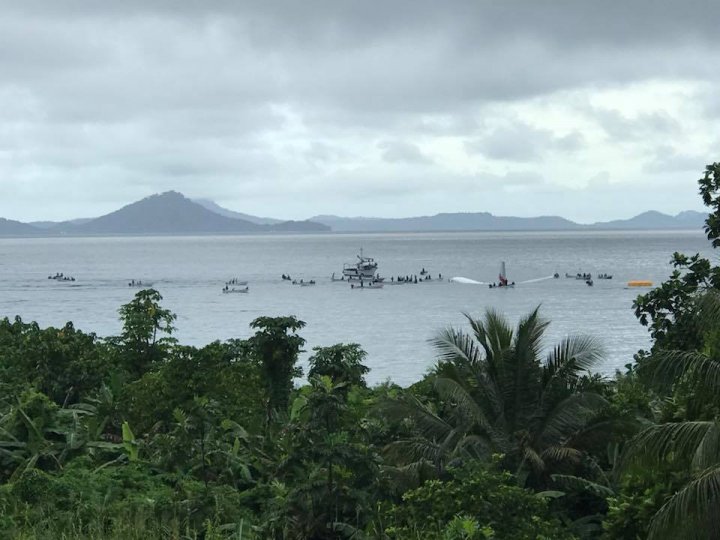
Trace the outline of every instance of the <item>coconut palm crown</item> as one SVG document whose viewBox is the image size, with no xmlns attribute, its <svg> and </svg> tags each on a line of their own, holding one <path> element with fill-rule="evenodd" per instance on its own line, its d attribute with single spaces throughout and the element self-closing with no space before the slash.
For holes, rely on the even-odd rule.
<svg viewBox="0 0 720 540">
<path fill-rule="evenodd" d="M 600 377 L 590 375 L 589 370 L 603 358 L 602 349 L 594 338 L 586 336 L 569 336 L 551 348 L 543 360 L 543 338 L 549 323 L 541 318 L 537 309 L 521 319 L 515 329 L 496 311 L 489 309 L 480 320 L 465 314 L 472 331 L 468 333 L 450 327 L 443 331 L 432 341 L 439 358 L 432 374 L 435 389 L 444 404 L 440 410 L 433 410 L 416 398 L 406 397 L 396 401 L 388 410 L 397 417 L 413 418 L 417 434 L 412 440 L 399 441 L 388 448 L 389 455 L 404 458 L 406 468 L 413 463 L 416 470 L 422 470 L 418 463 L 431 464 L 439 474 L 452 460 L 494 454 L 503 454 L 503 464 L 529 485 L 545 484 L 552 472 L 571 472 L 581 463 L 588 447 L 608 434 L 602 414 L 608 402 L 596 391 L 605 384 Z"/>
</svg>

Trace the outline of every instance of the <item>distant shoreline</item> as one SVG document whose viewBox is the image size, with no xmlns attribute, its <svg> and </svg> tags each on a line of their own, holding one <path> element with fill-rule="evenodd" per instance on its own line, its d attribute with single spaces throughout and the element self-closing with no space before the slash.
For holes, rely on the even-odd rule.
<svg viewBox="0 0 720 540">
<path fill-rule="evenodd" d="M 688 233 L 705 234 L 701 228 L 629 228 L 625 229 L 611 228 L 585 227 L 587 228 L 547 229 L 466 229 L 430 230 L 415 230 L 323 231 L 259 231 L 237 232 L 187 232 L 165 233 L 158 232 L 140 233 L 110 233 L 88 234 L 0 234 L 0 239 L 15 239 L 112 238 L 130 238 L 217 237 L 271 237 L 294 236 L 340 236 L 363 235 L 414 234 L 462 234 L 477 233 L 500 234 L 595 233 Z"/>
</svg>

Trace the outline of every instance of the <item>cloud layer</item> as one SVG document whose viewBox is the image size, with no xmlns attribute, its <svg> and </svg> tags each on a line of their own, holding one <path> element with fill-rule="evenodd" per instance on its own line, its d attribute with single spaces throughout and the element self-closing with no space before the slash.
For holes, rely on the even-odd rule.
<svg viewBox="0 0 720 540">
<path fill-rule="evenodd" d="M 390 1 L 385 3 L 318 1 L 294 2 L 176 1 L 95 3 L 78 0 L 0 1 L 0 216 L 18 219 L 61 218 L 96 215 L 155 192 L 176 189 L 194 197 L 208 197 L 239 211 L 299 219 L 320 213 L 401 216 L 449 211 L 483 211 L 518 215 L 559 214 L 582 222 L 621 217 L 651 208 L 672 212 L 699 207 L 695 182 L 707 162 L 720 160 L 720 74 L 716 66 L 720 44 L 715 22 L 720 19 L 720 4 L 708 1 L 577 2 Z"/>
</svg>

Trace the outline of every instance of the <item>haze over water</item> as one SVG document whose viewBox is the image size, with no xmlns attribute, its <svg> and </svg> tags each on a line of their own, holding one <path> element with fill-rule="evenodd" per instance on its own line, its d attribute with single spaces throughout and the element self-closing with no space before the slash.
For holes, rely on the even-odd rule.
<svg viewBox="0 0 720 540">
<path fill-rule="evenodd" d="M 435 361 L 429 339 L 447 325 L 465 326 L 462 311 L 478 316 L 488 307 L 498 308 L 514 322 L 536 306 L 552 321 L 548 334 L 548 346 L 570 332 L 597 335 L 608 352 L 602 371 L 609 374 L 631 361 L 634 352 L 649 345 L 647 330 L 636 321 L 630 306 L 641 290 L 624 288 L 629 279 L 649 279 L 657 284 L 668 277 L 672 252 L 711 254 L 709 244 L 701 232 L 696 232 L 607 232 L 375 234 L 266 236 L 0 239 L 0 317 L 18 315 L 41 324 L 59 326 L 70 320 L 82 330 L 105 336 L 120 332 L 117 309 L 138 291 L 126 285 L 133 278 L 153 283 L 165 298 L 163 304 L 178 315 L 176 336 L 182 344 L 202 345 L 218 339 L 245 338 L 252 334 L 248 323 L 261 315 L 294 315 L 308 323 L 302 334 L 307 340 L 306 349 L 342 342 L 358 342 L 368 353 L 369 381 L 374 383 L 389 379 L 400 384 L 414 383 Z M 361 247 L 379 262 L 379 274 L 386 277 L 419 273 L 423 267 L 435 277 L 441 272 L 446 281 L 387 287 L 381 290 L 351 290 L 348 284 L 329 281 L 333 271 L 339 276 L 344 262 L 352 262 Z M 501 261 L 505 260 L 509 279 L 519 283 L 514 290 L 490 289 L 486 286 L 449 283 L 446 278 L 461 276 L 480 281 L 496 281 Z M 612 273 L 613 280 L 595 280 L 594 288 L 564 276 L 566 272 Z M 221 292 L 224 282 L 234 277 L 249 281 L 250 293 L 225 295 Z M 317 280 L 316 287 L 300 287 L 281 280 L 283 272 L 296 279 Z M 59 283 L 46 278 L 59 271 L 77 278 L 75 283 Z M 562 278 L 521 283 L 550 276 L 557 271 Z"/>
</svg>

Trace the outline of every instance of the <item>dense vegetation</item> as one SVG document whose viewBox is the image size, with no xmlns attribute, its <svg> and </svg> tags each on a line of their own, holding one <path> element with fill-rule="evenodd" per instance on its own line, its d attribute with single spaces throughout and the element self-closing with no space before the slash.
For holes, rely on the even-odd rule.
<svg viewBox="0 0 720 540">
<path fill-rule="evenodd" d="M 0 321 L 0 537 L 33 539 L 158 538 L 253 539 L 430 539 L 711 538 L 717 536 L 720 483 L 720 268 L 700 257 L 674 254 L 671 279 L 635 301 L 636 315 L 652 334 L 653 344 L 611 380 L 592 373 L 603 356 L 601 343 L 587 336 L 571 336 L 550 347 L 542 339 L 548 323 L 537 309 L 513 326 L 494 310 L 468 320 L 468 329 L 447 329 L 436 337 L 437 364 L 423 379 L 406 389 L 388 383 L 370 388 L 365 384 L 365 353 L 357 343 L 314 348 L 306 375 L 298 365 L 304 323 L 293 317 L 258 317 L 251 339 L 212 343 L 202 348 L 183 346 L 172 338 L 175 316 L 161 306 L 162 296 L 155 290 L 143 290 L 118 312 L 124 327 L 120 335 L 103 339 L 72 327 L 46 328 L 17 319 Z M 714 247 L 720 246 L 720 164 L 714 163 L 699 182 L 702 199 L 712 209 L 705 230 Z"/>
</svg>

